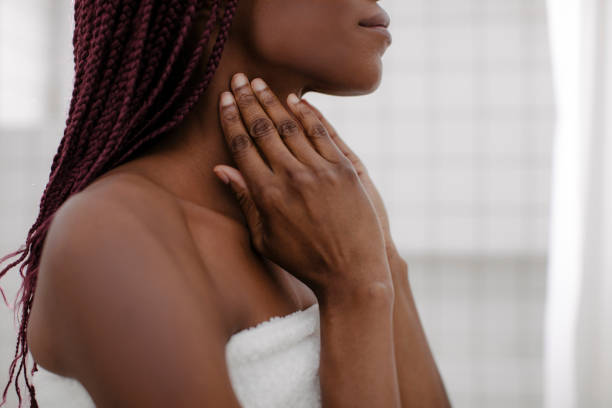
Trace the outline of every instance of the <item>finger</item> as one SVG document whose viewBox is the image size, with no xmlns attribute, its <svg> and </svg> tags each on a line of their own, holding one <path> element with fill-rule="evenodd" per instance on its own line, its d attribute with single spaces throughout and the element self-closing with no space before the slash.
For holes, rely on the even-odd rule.
<svg viewBox="0 0 612 408">
<path fill-rule="evenodd" d="M 273 122 L 268 116 L 257 99 L 246 76 L 239 72 L 232 77 L 231 85 L 241 116 L 245 123 L 251 137 L 260 148 L 265 158 L 272 168 L 274 170 L 296 166 L 300 163 L 291 153 L 280 137 Z"/>
<path fill-rule="evenodd" d="M 304 129 L 299 120 L 294 117 L 286 110 L 273 92 L 265 82 L 260 78 L 255 78 L 252 82 L 252 86 L 256 96 L 266 112 L 275 124 L 279 135 L 284 143 L 298 160 L 305 164 L 320 164 L 323 159 L 306 137 Z"/>
<path fill-rule="evenodd" d="M 368 172 L 365 166 L 359 157 L 344 141 L 339 134 L 335 129 L 317 108 L 308 101 L 304 99 L 302 99 L 315 113 L 321 122 L 325 125 L 332 140 L 349 160 L 352 164 L 355 169 L 360 176 Z"/>
<path fill-rule="evenodd" d="M 241 173 L 236 169 L 232 167 L 223 165 L 214 166 L 213 170 L 218 177 L 225 183 L 223 178 L 227 178 L 229 185 L 239 203 L 241 210 L 244 215 L 256 248 L 260 248 L 258 245 L 262 233 L 261 226 L 261 218 L 245 180 Z"/>
<path fill-rule="evenodd" d="M 266 184 L 267 181 L 273 174 L 271 170 L 260 155 L 243 125 L 238 108 L 231 92 L 226 91 L 222 93 L 220 97 L 219 110 L 220 119 L 223 132 L 230 151 L 234 160 L 250 185 L 260 186 Z"/>
<path fill-rule="evenodd" d="M 308 105 L 299 100 L 295 94 L 291 93 L 287 99 L 289 107 L 300 120 L 305 129 L 309 139 L 321 156 L 331 162 L 337 163 L 345 159 L 344 155 L 334 143 L 322 122 L 319 120 L 314 111 L 309 108 Z"/>
<path fill-rule="evenodd" d="M 331 138 L 338 147 L 346 157 L 350 160 L 353 165 L 361 165 L 361 161 L 359 158 L 341 138 L 338 133 L 335 129 L 316 107 L 313 106 L 310 102 L 305 99 L 302 99 L 313 111 L 321 122 L 325 125 Z"/>
</svg>

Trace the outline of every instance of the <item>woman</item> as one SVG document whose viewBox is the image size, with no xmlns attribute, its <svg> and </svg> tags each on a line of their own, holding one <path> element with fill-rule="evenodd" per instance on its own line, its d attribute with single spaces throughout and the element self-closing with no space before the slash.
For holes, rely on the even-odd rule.
<svg viewBox="0 0 612 408">
<path fill-rule="evenodd" d="M 389 19 L 373 0 L 258 0 L 222 0 L 97 2 L 75 1 L 75 83 L 66 129 L 53 163 L 50 179 L 42 198 L 39 216 L 30 232 L 21 256 L 2 271 L 2 275 L 21 261 L 26 271 L 23 288 L 21 327 L 6 396 L 18 359 L 34 407 L 35 388 L 28 380 L 25 356 L 29 349 L 38 364 L 58 376 L 77 379 L 98 407 L 256 406 L 448 406 L 448 400 L 420 324 L 407 279 L 407 266 L 394 248 L 383 203 L 362 165 L 317 109 L 298 99 L 310 90 L 343 96 L 371 93 L 380 84 L 382 54 L 392 41 L 384 28 Z M 317 330 L 305 331 L 284 345 L 294 354 L 267 347 L 306 319 L 320 325 L 320 364 Z M 232 363 L 238 348 L 249 351 L 256 336 L 277 364 L 261 371 L 262 356 L 247 353 L 241 366 Z M 301 370 L 314 361 L 319 369 L 289 378 L 278 367 Z M 282 393 L 281 387 L 297 378 L 294 391 Z"/>
</svg>

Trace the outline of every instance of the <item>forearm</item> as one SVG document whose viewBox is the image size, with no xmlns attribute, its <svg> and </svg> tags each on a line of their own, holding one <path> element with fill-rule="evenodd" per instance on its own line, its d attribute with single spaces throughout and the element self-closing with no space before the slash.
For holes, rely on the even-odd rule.
<svg viewBox="0 0 612 408">
<path fill-rule="evenodd" d="M 403 408 L 416 406 L 425 407 L 450 407 L 450 403 L 441 378 L 421 324 L 408 279 L 408 264 L 396 253 L 389 253 L 388 258 L 392 273 L 395 293 L 393 313 L 394 343 L 398 381 L 401 398 L 401 404 Z"/>
<path fill-rule="evenodd" d="M 319 372 L 321 388 L 322 404 L 323 408 L 340 407 L 379 407 L 400 408 L 400 399 L 393 346 L 393 297 L 386 296 L 384 291 L 375 290 L 371 292 L 366 291 L 363 296 L 353 296 L 344 301 L 331 302 L 320 300 L 321 351 Z"/>
</svg>

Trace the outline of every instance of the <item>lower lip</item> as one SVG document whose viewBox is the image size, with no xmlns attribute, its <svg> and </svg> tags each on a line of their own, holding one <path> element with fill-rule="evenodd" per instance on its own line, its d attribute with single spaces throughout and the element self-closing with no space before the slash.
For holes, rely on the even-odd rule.
<svg viewBox="0 0 612 408">
<path fill-rule="evenodd" d="M 382 34 L 388 39 L 389 43 L 391 43 L 392 39 L 391 33 L 383 26 L 361 26 L 361 27 L 372 30 L 376 31 Z"/>
</svg>

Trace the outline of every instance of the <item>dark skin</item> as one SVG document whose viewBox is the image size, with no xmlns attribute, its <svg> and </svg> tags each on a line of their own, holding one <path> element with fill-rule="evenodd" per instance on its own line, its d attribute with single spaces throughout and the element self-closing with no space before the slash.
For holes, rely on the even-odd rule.
<svg viewBox="0 0 612 408">
<path fill-rule="evenodd" d="M 358 26 L 359 20 L 371 16 L 379 9 L 372 0 L 241 1 L 219 68 L 205 94 L 180 126 L 127 163 L 107 173 L 62 205 L 54 220 L 45 243 L 28 334 L 31 351 L 40 365 L 63 375 L 79 378 L 99 406 L 192 406 L 197 401 L 215 402 L 217 406 L 236 406 L 224 363 L 224 345 L 232 334 L 275 316 L 282 316 L 326 299 L 346 299 L 332 308 L 322 308 L 322 327 L 335 318 L 336 333 L 327 337 L 328 350 L 362 353 L 365 346 L 355 343 L 352 351 L 346 342 L 371 332 L 386 332 L 371 346 L 371 372 L 390 373 L 356 401 L 367 402 L 366 395 L 394 399 L 396 386 L 403 406 L 448 406 L 448 400 L 418 318 L 407 276 L 407 266 L 394 247 L 382 199 L 367 175 L 367 171 L 325 118 L 311 106 L 342 157 L 350 163 L 371 203 L 381 234 L 374 228 L 354 244 L 369 260 L 367 270 L 361 270 L 363 281 L 347 293 L 348 279 L 318 280 L 305 275 L 315 267 L 304 263 L 292 270 L 256 252 L 248 218 L 234 192 L 214 174 L 213 167 L 228 172 L 237 183 L 253 174 L 240 167 L 223 126 L 219 97 L 223 91 L 233 90 L 230 82 L 238 68 L 250 78 L 262 77 L 289 114 L 300 120 L 286 101 L 290 92 L 300 96 L 311 90 L 336 95 L 364 95 L 376 89 L 383 73 L 380 58 L 389 44 L 385 37 Z M 328 258 L 317 266 L 328 275 L 341 276 L 359 272 L 357 265 Z M 361 296 L 370 282 L 389 282 L 393 296 Z M 326 365 L 322 354 L 321 370 L 354 372 L 350 366 L 355 354 L 335 355 L 343 366 Z M 350 390 L 328 393 L 322 389 L 324 398 L 346 402 L 360 396 Z M 374 328 L 386 311 L 390 312 L 389 326 Z M 372 315 L 371 325 L 358 324 L 355 316 Z M 381 243 L 373 253 L 364 241 Z M 394 354 L 384 347 L 393 341 Z M 298 251 L 285 261 L 298 260 Z M 345 199 L 344 209 L 354 205 Z M 399 399 L 386 405 L 396 407 Z M 322 388 L 326 381 L 322 371 Z"/>
</svg>

